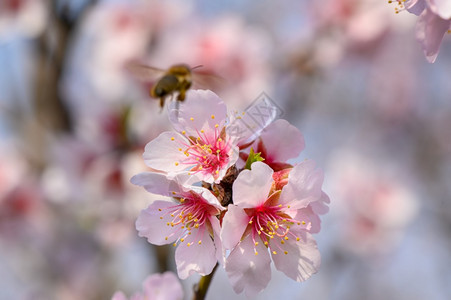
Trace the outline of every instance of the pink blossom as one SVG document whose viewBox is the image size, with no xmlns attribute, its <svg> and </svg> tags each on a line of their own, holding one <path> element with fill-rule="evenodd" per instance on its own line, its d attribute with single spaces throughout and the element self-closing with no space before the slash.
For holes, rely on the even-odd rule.
<svg viewBox="0 0 451 300">
<path fill-rule="evenodd" d="M 172 272 L 166 272 L 162 274 L 154 274 L 146 278 L 143 284 L 143 292 L 139 292 L 128 298 L 121 292 L 117 292 L 113 295 L 112 300 L 175 300 L 179 300 L 183 299 L 183 292 L 182 287 L 180 283 L 176 277 Z"/>
<path fill-rule="evenodd" d="M 175 253 L 178 274 L 181 279 L 185 279 L 195 272 L 205 276 L 211 272 L 217 261 L 217 257 L 221 258 L 222 247 L 219 240 L 220 225 L 217 217 L 223 209 L 214 195 L 208 190 L 198 187 L 183 187 L 194 177 L 178 176 L 171 180 L 167 178 L 164 174 L 147 172 L 132 177 L 131 182 L 144 187 L 147 191 L 158 194 L 173 197 L 176 202 L 159 200 L 154 202 L 146 209 L 142 211 L 136 222 L 136 227 L 140 236 L 147 238 L 150 243 L 157 245 L 171 244 L 178 246 Z"/>
<path fill-rule="evenodd" d="M 262 162 L 253 162 L 251 170 L 245 170 L 240 173 L 233 186 L 233 205 L 228 205 L 228 210 L 223 219 L 221 237 L 224 248 L 232 250 L 225 263 L 225 269 L 236 293 L 241 293 L 244 289 L 246 296 L 253 296 L 265 288 L 271 277 L 270 264 L 272 259 L 277 269 L 296 281 L 300 282 L 307 279 L 318 270 L 320 263 L 320 255 L 312 234 L 320 231 L 320 221 L 318 215 L 327 211 L 328 196 L 321 190 L 323 174 L 320 170 L 316 170 L 313 161 L 305 161 L 295 166 L 290 172 L 284 170 L 282 176 L 277 176 L 271 168 Z"/>
<path fill-rule="evenodd" d="M 218 182 L 225 174 L 228 168 L 234 164 L 238 157 L 237 136 L 228 130 L 227 108 L 221 99 L 211 91 L 199 91 L 189 91 L 185 100 L 171 117 L 172 124 L 178 132 L 164 132 L 146 145 L 143 156 L 146 163 L 149 167 L 166 172 L 170 177 L 182 173 L 191 175 L 195 174 L 202 180 L 208 182 Z"/>
<path fill-rule="evenodd" d="M 432 63 L 436 60 L 439 50 L 441 44 L 445 33 L 451 29 L 451 2 L 448 0 L 409 0 L 404 3 L 405 8 L 410 12 L 419 16 L 416 28 L 416 35 L 423 48 L 424 53 L 428 61 Z"/>
</svg>

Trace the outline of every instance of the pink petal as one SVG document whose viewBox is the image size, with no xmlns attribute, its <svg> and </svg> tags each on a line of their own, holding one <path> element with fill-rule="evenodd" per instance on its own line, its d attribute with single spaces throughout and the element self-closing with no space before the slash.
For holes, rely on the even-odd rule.
<svg viewBox="0 0 451 300">
<path fill-rule="evenodd" d="M 317 248 L 316 242 L 310 234 L 306 233 L 303 239 L 299 241 L 292 239 L 286 240 L 284 244 L 280 246 L 282 250 L 276 249 L 271 249 L 277 251 L 277 255 L 271 254 L 271 255 L 275 265 L 276 269 L 282 272 L 289 277 L 299 282 L 305 281 L 312 275 L 318 271 L 321 261 L 320 254 Z M 280 245 L 280 241 L 274 240 L 275 243 L 279 242 L 278 245 Z M 288 254 L 284 254 L 283 251 L 287 251 Z"/>
<path fill-rule="evenodd" d="M 207 132 L 207 128 L 214 130 L 217 123 L 221 129 L 227 118 L 227 108 L 225 104 L 216 94 L 209 90 L 191 90 L 187 92 L 187 96 L 184 102 L 180 104 L 179 110 L 173 112 L 170 117 L 172 123 L 175 129 L 179 131 L 185 130 L 190 135 L 197 135 L 196 129 L 199 133 L 202 128 Z"/>
<path fill-rule="evenodd" d="M 263 243 L 260 243 L 255 247 L 259 255 L 254 254 L 254 244 L 251 238 L 246 238 L 232 251 L 226 261 L 225 269 L 235 292 L 240 293 L 244 290 L 247 297 L 253 297 L 265 288 L 271 279 L 270 257 L 266 248 Z"/>
<path fill-rule="evenodd" d="M 260 137 L 266 150 L 265 163 L 269 164 L 272 162 L 285 162 L 290 159 L 297 157 L 305 147 L 304 139 L 302 133 L 294 126 L 285 120 L 279 119 L 274 122 L 264 129 Z"/>
<path fill-rule="evenodd" d="M 418 16 L 419 15 L 421 14 L 426 7 L 426 5 L 425 0 L 409 0 L 405 2 L 404 5 L 409 12 L 414 14 Z"/>
<path fill-rule="evenodd" d="M 218 219 L 215 215 L 209 218 L 209 219 L 212 226 L 214 237 L 214 242 L 216 250 L 216 258 L 218 262 L 222 265 L 224 265 L 225 261 L 225 249 L 223 248 L 221 238 L 220 239 L 221 227 Z"/>
<path fill-rule="evenodd" d="M 451 1 L 447 0 L 428 0 L 429 6 L 434 13 L 438 15 L 443 19 L 445 19 L 449 20 L 451 17 Z"/>
<path fill-rule="evenodd" d="M 187 236 L 184 242 L 181 242 L 178 246 L 175 253 L 175 257 L 177 268 L 179 278 L 184 279 L 195 273 L 198 273 L 203 276 L 211 273 L 217 261 L 216 256 L 216 249 L 208 231 L 205 227 L 196 231 L 192 231 L 192 234 Z M 201 244 L 198 244 L 199 240 L 201 240 Z M 187 246 L 189 242 L 191 245 Z"/>
<path fill-rule="evenodd" d="M 240 208 L 234 205 L 229 205 L 228 210 L 225 215 L 222 222 L 221 237 L 222 242 L 225 249 L 231 249 L 237 245 L 241 239 L 244 232 L 247 226 L 249 221 L 249 217 L 242 208 Z"/>
<path fill-rule="evenodd" d="M 293 218 L 298 221 L 301 222 L 300 225 L 294 224 L 296 225 L 291 226 L 291 231 L 296 234 L 300 234 L 301 232 L 318 233 L 321 228 L 321 221 L 318 215 L 312 211 L 311 205 L 307 207 L 297 210 L 295 214 L 292 214 Z"/>
<path fill-rule="evenodd" d="M 176 231 L 180 229 L 175 226 L 168 226 L 167 223 L 173 221 L 173 217 L 171 217 L 169 213 L 164 214 L 164 209 L 175 205 L 176 204 L 166 201 L 155 201 L 146 209 L 141 212 L 136 222 L 136 228 L 140 237 L 146 237 L 151 244 L 160 245 L 168 244 L 174 242 L 178 237 Z M 163 215 L 163 219 L 159 218 Z M 159 211 L 160 208 L 163 211 Z"/>
<path fill-rule="evenodd" d="M 247 108 L 245 113 L 239 114 L 233 117 L 229 126 L 228 127 L 228 134 L 235 137 L 239 145 L 250 143 L 260 136 L 262 130 L 274 121 L 277 116 L 279 109 L 266 97 L 259 97 L 257 101 L 255 101 Z"/>
<path fill-rule="evenodd" d="M 171 196 L 175 195 L 171 192 L 175 192 L 176 194 L 180 194 L 184 192 L 182 185 L 175 180 L 171 180 L 166 177 L 166 175 L 159 173 L 148 172 L 144 172 L 131 177 L 131 183 L 139 186 L 143 186 L 147 191 L 153 193 L 166 196 Z"/>
<path fill-rule="evenodd" d="M 287 185 L 283 187 L 279 202 L 282 204 L 289 204 L 293 209 L 306 207 L 312 202 L 319 200 L 322 195 L 321 187 L 323 182 L 323 172 L 317 168 L 315 171 L 315 163 L 309 159 L 308 161 L 304 161 L 296 165 L 289 174 Z"/>
<path fill-rule="evenodd" d="M 157 170 L 161 170 L 169 173 L 174 172 L 181 172 L 187 168 L 187 165 L 183 165 L 183 161 L 186 159 L 186 155 L 179 149 L 185 149 L 182 143 L 185 143 L 185 139 L 182 135 L 175 132 L 164 132 L 147 144 L 143 156 L 145 163 L 150 167 Z"/>
<path fill-rule="evenodd" d="M 183 290 L 181 284 L 175 274 L 171 272 L 166 272 L 162 274 L 155 274 L 148 277 L 143 284 L 144 293 L 147 299 L 158 300 L 179 300 L 183 299 Z"/>
<path fill-rule="evenodd" d="M 243 208 L 248 208 L 255 207 L 264 203 L 266 200 L 273 181 L 272 175 L 273 171 L 270 167 L 262 162 L 256 162 L 251 165 L 251 170 L 245 170 L 240 173 L 233 185 L 233 203 Z"/>
<path fill-rule="evenodd" d="M 419 17 L 416 27 L 416 35 L 417 39 L 422 45 L 423 50 L 426 57 L 429 62 L 432 63 L 436 60 L 442 40 L 444 35 L 450 27 L 450 21 L 441 18 L 428 9 L 426 9 Z"/>
<path fill-rule="evenodd" d="M 329 205 L 330 201 L 329 197 L 326 193 L 322 192 L 321 198 L 317 201 L 311 203 L 310 205 L 315 213 L 318 214 L 324 214 L 328 212 L 329 210 L 328 203 Z"/>
</svg>

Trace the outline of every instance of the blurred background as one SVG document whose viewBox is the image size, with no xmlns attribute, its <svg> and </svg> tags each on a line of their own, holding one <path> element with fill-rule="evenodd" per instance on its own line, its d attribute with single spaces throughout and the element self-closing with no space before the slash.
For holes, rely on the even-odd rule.
<svg viewBox="0 0 451 300">
<path fill-rule="evenodd" d="M 149 98 L 146 84 L 131 76 L 125 67 L 133 60 L 164 69 L 176 63 L 202 66 L 201 71 L 217 74 L 225 79 L 225 86 L 214 91 L 231 107 L 242 110 L 264 91 L 283 109 L 283 117 L 299 128 L 305 136 L 306 148 L 299 159 L 312 158 L 325 172 L 324 189 L 331 198 L 330 212 L 322 218 L 322 232 L 316 236 L 322 256 L 320 272 L 304 283 L 296 283 L 274 269 L 269 287 L 257 299 L 451 299 L 451 35 L 445 36 L 436 64 L 428 64 L 415 37 L 416 16 L 404 11 L 395 15 L 394 5 L 381 0 L 268 1 L 178 1 L 0 0 L 0 299 L 109 299 L 117 289 L 129 295 L 138 290 L 147 275 L 175 268 L 172 247 L 154 247 L 138 236 L 133 224 L 138 215 L 156 197 L 128 183 L 131 176 L 146 169 L 141 157 L 145 144 L 170 127 L 165 112 L 160 110 L 158 101 Z M 222 269 L 217 271 L 206 299 L 245 299 L 244 295 L 235 295 Z M 194 276 L 184 284 L 186 299 L 190 299 L 192 286 L 199 278 Z"/>
</svg>

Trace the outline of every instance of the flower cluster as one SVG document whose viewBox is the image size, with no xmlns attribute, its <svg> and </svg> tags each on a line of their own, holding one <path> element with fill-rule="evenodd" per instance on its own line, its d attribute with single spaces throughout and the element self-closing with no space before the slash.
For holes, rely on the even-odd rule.
<svg viewBox="0 0 451 300">
<path fill-rule="evenodd" d="M 389 1 L 389 3 L 393 2 L 397 2 L 400 8 L 396 8 L 396 12 L 398 12 L 402 9 L 406 9 L 419 17 L 416 28 L 416 35 L 423 48 L 424 53 L 428 61 L 432 63 L 436 60 L 442 40 L 445 34 L 451 30 L 451 1 L 447 0 L 400 0 L 396 1 Z"/>
<path fill-rule="evenodd" d="M 229 117 L 224 102 L 212 91 L 189 91 L 186 100 L 169 113 L 176 132 L 165 132 L 146 145 L 143 158 L 152 171 L 136 175 L 131 179 L 132 183 L 143 187 L 149 192 L 171 197 L 171 201 L 158 199 L 140 214 L 136 223 L 139 234 L 154 245 L 172 244 L 176 247 L 175 256 L 179 278 L 184 279 L 193 274 L 208 275 L 218 262 L 224 267 L 235 292 L 252 296 L 265 289 L 271 277 L 270 265 L 272 260 L 277 269 L 296 281 L 304 281 L 318 270 L 320 263 L 320 255 L 312 234 L 320 231 L 319 215 L 328 212 L 329 197 L 322 191 L 323 172 L 315 168 L 314 162 L 307 160 L 291 166 L 287 161 L 297 157 L 305 146 L 302 134 L 285 120 L 272 121 L 274 115 L 269 114 L 260 126 L 253 126 L 250 131 L 247 122 L 240 122 L 245 115 Z"/>
</svg>

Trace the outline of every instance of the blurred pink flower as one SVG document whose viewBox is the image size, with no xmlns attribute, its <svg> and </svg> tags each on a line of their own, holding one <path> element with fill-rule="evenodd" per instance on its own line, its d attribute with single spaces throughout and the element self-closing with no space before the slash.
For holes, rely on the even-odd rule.
<svg viewBox="0 0 451 300">
<path fill-rule="evenodd" d="M 16 37 L 26 37 L 30 38 L 35 37 L 41 33 L 46 25 L 47 9 L 47 4 L 41 0 L 2 0 L 0 3 L 0 42 L 9 40 Z"/>
<path fill-rule="evenodd" d="M 409 0 L 405 1 L 397 1 L 405 6 L 408 11 L 419 16 L 416 28 L 416 35 L 423 48 L 424 53 L 428 61 L 432 63 L 436 60 L 444 35 L 451 29 L 451 1 L 447 0 Z"/>
<path fill-rule="evenodd" d="M 289 277 L 299 282 L 304 281 L 318 270 L 320 263 L 320 254 L 311 233 L 317 233 L 320 229 L 320 221 L 318 215 L 327 211 L 328 196 L 321 191 L 323 176 L 322 171 L 316 170 L 313 161 L 306 161 L 297 165 L 289 172 L 283 173 L 289 180 L 281 180 L 270 167 L 262 162 L 256 162 L 252 164 L 251 170 L 245 170 L 240 173 L 233 186 L 233 198 L 234 204 L 229 205 L 222 224 L 221 238 L 225 249 L 231 250 L 230 255 L 226 258 L 225 269 L 236 293 L 244 292 L 249 297 L 254 296 L 265 288 L 271 277 L 270 263 L 272 258 L 277 269 Z"/>
<path fill-rule="evenodd" d="M 136 175 L 130 179 L 132 183 L 143 187 L 149 192 L 166 196 L 173 197 L 176 202 L 159 200 L 155 201 L 146 209 L 142 211 L 136 222 L 136 228 L 139 232 L 139 236 L 146 237 L 151 244 L 160 245 L 173 243 L 178 246 L 175 253 L 175 257 L 179 278 L 184 279 L 196 272 L 204 276 L 211 272 L 217 261 L 217 257 L 221 259 L 221 246 L 219 237 L 220 225 L 217 217 L 223 209 L 215 196 L 209 191 L 200 187 L 183 187 L 194 178 L 184 175 L 178 176 L 170 181 L 164 174 L 147 172 Z"/>
<path fill-rule="evenodd" d="M 333 210 L 339 220 L 338 235 L 340 246 L 350 252 L 366 256 L 377 255 L 386 253 L 393 249 L 405 228 L 416 214 L 417 208 L 416 198 L 404 184 L 400 177 L 391 175 L 389 170 L 385 169 L 350 153 L 340 153 L 333 162 L 332 173 L 329 179 L 332 183 L 333 192 L 337 199 Z"/>
<path fill-rule="evenodd" d="M 166 272 L 162 274 L 154 274 L 146 278 L 143 284 L 143 292 L 139 292 L 128 298 L 121 292 L 117 292 L 113 295 L 112 300 L 183 300 L 183 290 L 181 285 L 179 281 L 175 275 L 171 272 Z"/>
</svg>

